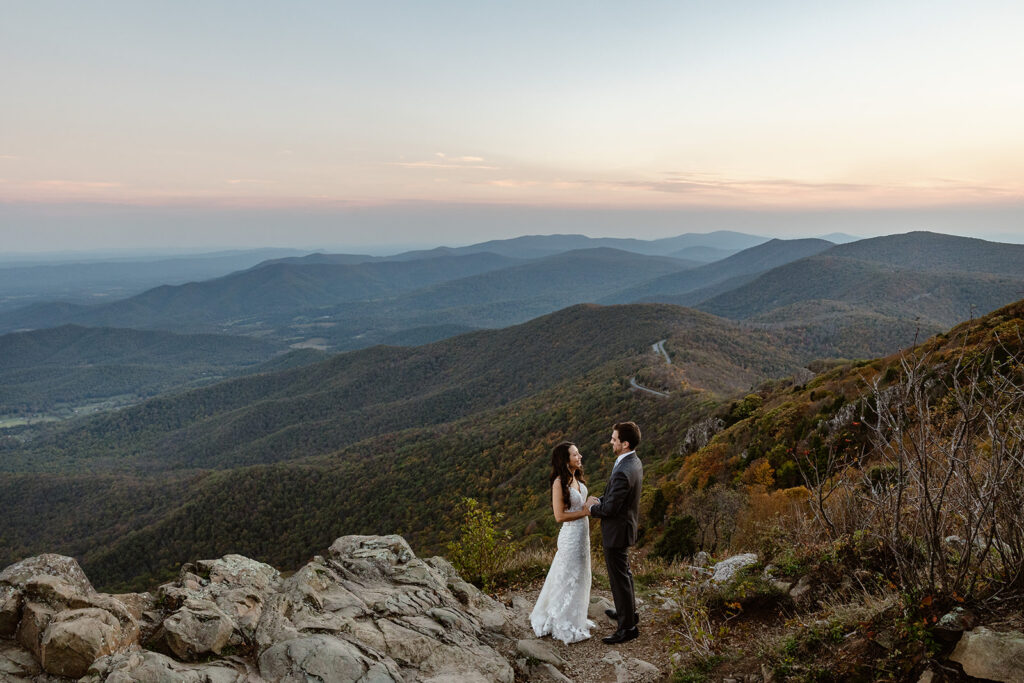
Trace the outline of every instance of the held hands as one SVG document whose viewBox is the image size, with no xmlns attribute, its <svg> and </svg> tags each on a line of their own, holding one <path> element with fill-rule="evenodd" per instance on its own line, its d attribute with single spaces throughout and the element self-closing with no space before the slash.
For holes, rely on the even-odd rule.
<svg viewBox="0 0 1024 683">
<path fill-rule="evenodd" d="M 592 506 L 600 503 L 600 499 L 593 496 L 589 496 L 585 502 L 584 507 L 589 511 Z"/>
</svg>

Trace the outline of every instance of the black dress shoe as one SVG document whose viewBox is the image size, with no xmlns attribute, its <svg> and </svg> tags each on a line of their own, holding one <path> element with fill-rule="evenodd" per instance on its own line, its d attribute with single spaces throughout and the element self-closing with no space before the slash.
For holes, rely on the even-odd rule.
<svg viewBox="0 0 1024 683">
<path fill-rule="evenodd" d="M 635 625 L 633 628 L 624 630 L 619 630 L 610 636 L 602 638 L 602 642 L 612 645 L 627 642 L 638 637 L 640 633 Z"/>
<path fill-rule="evenodd" d="M 611 620 L 618 621 L 618 615 L 616 611 L 612 609 L 606 609 L 605 613 Z M 639 623 L 639 616 L 637 612 L 634 612 L 634 627 Z"/>
</svg>

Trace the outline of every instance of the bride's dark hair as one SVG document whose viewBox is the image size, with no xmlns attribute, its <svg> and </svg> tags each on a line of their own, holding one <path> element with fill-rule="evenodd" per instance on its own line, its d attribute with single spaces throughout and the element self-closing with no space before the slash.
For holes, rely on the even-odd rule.
<svg viewBox="0 0 1024 683">
<path fill-rule="evenodd" d="M 549 484 L 553 484 L 556 479 L 560 479 L 564 505 L 567 510 L 570 506 L 570 495 L 569 490 L 570 482 L 574 476 L 569 467 L 570 448 L 577 445 L 572 442 L 564 441 L 553 448 L 551 454 L 552 471 Z M 581 467 L 575 471 L 575 479 L 581 482 L 585 482 L 583 468 Z"/>
</svg>

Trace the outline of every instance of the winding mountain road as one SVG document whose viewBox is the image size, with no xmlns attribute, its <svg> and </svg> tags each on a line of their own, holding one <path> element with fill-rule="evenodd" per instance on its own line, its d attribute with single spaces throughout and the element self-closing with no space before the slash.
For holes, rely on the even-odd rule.
<svg viewBox="0 0 1024 683">
<path fill-rule="evenodd" d="M 630 378 L 630 385 L 632 389 L 646 393 L 661 398 L 668 398 L 669 394 L 665 392 L 661 392 L 644 386 L 639 384 L 635 376 Z M 662 339 L 652 345 L 652 350 L 657 354 L 663 356 L 667 364 L 671 365 L 672 362 L 664 346 L 666 339 Z"/>
<path fill-rule="evenodd" d="M 665 359 L 667 364 L 671 365 L 672 362 L 664 346 L 667 339 L 663 339 L 652 345 L 652 349 L 657 353 L 660 353 Z"/>
</svg>

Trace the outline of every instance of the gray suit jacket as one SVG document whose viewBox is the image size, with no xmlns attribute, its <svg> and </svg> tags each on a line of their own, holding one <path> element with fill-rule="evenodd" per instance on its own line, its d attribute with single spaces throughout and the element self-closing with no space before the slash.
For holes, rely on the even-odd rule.
<svg viewBox="0 0 1024 683">
<path fill-rule="evenodd" d="M 591 516 L 601 519 L 602 540 L 604 547 L 611 548 L 629 547 L 635 544 L 637 539 L 639 504 L 643 474 L 642 464 L 634 452 L 622 460 L 613 470 L 600 502 L 591 508 Z"/>
</svg>

